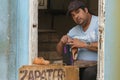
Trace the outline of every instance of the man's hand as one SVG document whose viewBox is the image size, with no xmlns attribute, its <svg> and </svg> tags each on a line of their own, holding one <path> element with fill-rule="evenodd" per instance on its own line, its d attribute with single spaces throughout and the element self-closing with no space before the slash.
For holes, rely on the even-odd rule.
<svg viewBox="0 0 120 80">
<path fill-rule="evenodd" d="M 76 38 L 72 40 L 71 44 L 72 48 L 84 48 L 86 45 L 86 43 Z"/>
<path fill-rule="evenodd" d="M 60 42 L 62 42 L 64 44 L 68 44 L 72 42 L 73 41 L 72 38 L 71 39 L 68 35 L 64 35 L 61 39 Z"/>
<path fill-rule="evenodd" d="M 98 42 L 92 42 L 88 45 L 87 43 L 82 41 L 78 39 L 73 39 L 73 41 L 71 43 L 72 48 L 84 48 L 88 49 L 92 51 L 97 51 L 98 49 Z"/>
<path fill-rule="evenodd" d="M 72 42 L 72 37 L 71 39 L 68 35 L 64 35 L 60 40 L 56 47 L 57 52 L 61 55 L 63 51 L 63 48 L 65 44 L 68 44 Z"/>
</svg>

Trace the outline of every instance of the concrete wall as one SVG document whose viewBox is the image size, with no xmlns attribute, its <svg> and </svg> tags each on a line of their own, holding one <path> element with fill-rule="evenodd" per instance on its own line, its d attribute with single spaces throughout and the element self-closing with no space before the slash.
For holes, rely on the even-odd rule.
<svg viewBox="0 0 120 80">
<path fill-rule="evenodd" d="M 7 73 L 8 69 L 8 62 L 9 48 L 10 44 L 9 46 L 9 28 L 10 30 L 9 25 L 9 1 L 7 0 L 0 0 L 0 80 L 7 80 L 8 78 L 8 71 Z"/>
<path fill-rule="evenodd" d="M 120 3 L 119 5 L 120 1 L 118 0 L 105 0 L 105 19 L 106 17 L 105 22 L 105 44 L 104 48 L 105 50 L 104 56 L 105 54 L 105 62 L 104 60 L 105 67 L 104 65 L 105 71 L 105 80 L 120 80 L 120 61 L 119 63 L 120 59 L 120 36 L 119 38 L 120 30 L 119 32 L 120 28 L 120 9 L 119 11 Z"/>
<path fill-rule="evenodd" d="M 18 76 L 18 69 L 23 65 L 28 64 L 28 39 L 29 33 L 28 35 L 29 29 L 29 0 L 0 0 L 0 80 L 17 80 Z"/>
</svg>

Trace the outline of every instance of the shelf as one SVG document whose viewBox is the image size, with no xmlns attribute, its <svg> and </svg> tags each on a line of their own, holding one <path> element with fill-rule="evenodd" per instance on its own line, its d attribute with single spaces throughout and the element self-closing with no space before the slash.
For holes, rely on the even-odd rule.
<svg viewBox="0 0 120 80">
<path fill-rule="evenodd" d="M 41 33 L 48 32 L 57 32 L 55 30 L 47 29 L 41 29 L 43 30 L 38 30 L 38 32 L 43 32 Z"/>
</svg>

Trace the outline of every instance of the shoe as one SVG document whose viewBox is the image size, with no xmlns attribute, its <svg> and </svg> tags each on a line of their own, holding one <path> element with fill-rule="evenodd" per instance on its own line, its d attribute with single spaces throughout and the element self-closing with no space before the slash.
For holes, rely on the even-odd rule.
<svg viewBox="0 0 120 80">
<path fill-rule="evenodd" d="M 46 60 L 42 57 L 38 57 L 33 60 L 33 64 L 46 65 L 50 64 L 50 61 Z"/>
</svg>

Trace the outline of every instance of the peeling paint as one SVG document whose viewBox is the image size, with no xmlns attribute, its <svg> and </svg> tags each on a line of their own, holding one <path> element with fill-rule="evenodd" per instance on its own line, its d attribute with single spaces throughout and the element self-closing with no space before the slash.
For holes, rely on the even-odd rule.
<svg viewBox="0 0 120 80">
<path fill-rule="evenodd" d="M 98 10 L 99 14 L 98 12 L 99 20 L 99 38 L 98 43 L 99 41 L 99 45 L 98 48 L 99 46 L 98 52 L 99 56 L 98 54 L 98 69 L 97 80 L 104 80 L 104 34 L 105 20 L 105 0 L 99 0 L 99 12 Z"/>
<path fill-rule="evenodd" d="M 30 9 L 29 16 L 30 14 L 30 18 L 29 21 L 30 19 L 29 26 L 30 26 L 29 31 L 29 64 L 32 64 L 33 59 L 36 57 L 37 57 L 38 51 L 38 42 L 37 44 L 38 40 L 38 34 L 37 36 L 38 32 L 38 0 L 30 0 L 30 1 L 29 5 L 30 3 L 29 11 Z"/>
</svg>

